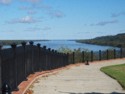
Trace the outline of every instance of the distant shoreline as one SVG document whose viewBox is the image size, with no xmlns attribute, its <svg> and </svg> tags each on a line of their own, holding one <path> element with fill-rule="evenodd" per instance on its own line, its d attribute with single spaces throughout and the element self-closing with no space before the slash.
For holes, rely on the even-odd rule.
<svg viewBox="0 0 125 94">
<path fill-rule="evenodd" d="M 110 46 L 114 47 L 123 48 L 124 47 L 125 49 L 125 33 L 120 33 L 122 34 L 113 35 L 115 36 L 109 35 L 111 36 L 105 36 L 97 37 L 93 39 L 70 39 L 65 41 L 74 41 L 80 43 L 90 44 L 104 46 Z M 0 40 L 0 45 L 4 46 L 9 45 L 13 44 L 11 43 L 16 43 L 18 45 L 22 43 L 23 41 L 27 42 L 32 41 L 36 42 L 39 41 L 52 41 L 50 40 L 42 40 L 38 39 L 40 40 Z M 63 41 L 66 39 L 62 40 Z"/>
<path fill-rule="evenodd" d="M 118 46 L 111 45 L 101 44 L 97 43 L 99 44 L 95 43 L 87 42 L 86 40 L 81 42 L 78 40 L 76 40 L 76 42 L 81 43 L 90 44 L 94 45 L 107 46 L 118 47 Z"/>
<path fill-rule="evenodd" d="M 110 46 L 122 48 L 124 47 L 125 49 L 125 33 L 121 33 L 123 34 L 119 34 L 112 36 L 107 36 L 97 37 L 93 39 L 89 39 L 85 40 L 83 39 L 84 40 L 80 39 L 82 40 L 76 40 L 76 42 L 80 43 L 84 43 L 97 45 L 106 46 Z"/>
</svg>

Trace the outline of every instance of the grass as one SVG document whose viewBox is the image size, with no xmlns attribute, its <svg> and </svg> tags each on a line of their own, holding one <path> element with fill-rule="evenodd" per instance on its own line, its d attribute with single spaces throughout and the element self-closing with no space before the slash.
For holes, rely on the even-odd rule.
<svg viewBox="0 0 125 94">
<path fill-rule="evenodd" d="M 121 65 L 116 65 L 104 67 L 103 66 L 100 70 L 111 77 L 115 79 L 120 83 L 124 90 L 125 88 L 125 64 L 119 64 Z"/>
</svg>

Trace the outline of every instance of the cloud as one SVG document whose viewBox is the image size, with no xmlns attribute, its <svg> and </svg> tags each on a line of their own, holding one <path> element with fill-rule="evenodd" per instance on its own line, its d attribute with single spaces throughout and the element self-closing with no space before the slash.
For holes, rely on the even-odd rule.
<svg viewBox="0 0 125 94">
<path fill-rule="evenodd" d="M 0 0 L 0 4 L 2 4 L 7 5 L 11 3 L 11 0 Z"/>
<path fill-rule="evenodd" d="M 37 11 L 35 10 L 36 9 L 31 6 L 30 7 L 28 6 L 23 6 L 19 7 L 19 10 L 22 10 L 28 12 L 26 13 L 32 15 L 37 13 Z"/>
<path fill-rule="evenodd" d="M 43 9 L 47 11 L 49 11 L 53 9 L 52 6 L 48 5 L 45 5 L 43 4 L 39 6 L 35 6 L 35 8 L 39 9 Z"/>
<path fill-rule="evenodd" d="M 49 11 L 53 9 L 52 6 L 48 5 L 40 4 L 42 5 L 37 5 L 25 6 L 20 6 L 19 9 L 21 10 L 25 10 L 38 9 L 43 9 L 47 11 Z"/>
<path fill-rule="evenodd" d="M 36 19 L 30 16 L 26 16 L 24 17 L 23 17 L 19 19 L 15 19 L 8 22 L 9 23 L 13 24 L 18 23 L 28 23 L 26 24 L 34 23 L 41 22 L 41 19 Z"/>
<path fill-rule="evenodd" d="M 125 30 L 123 29 L 118 32 L 125 32 Z"/>
<path fill-rule="evenodd" d="M 34 9 L 32 7 L 24 6 L 20 6 L 19 9 L 22 10 L 29 10 Z"/>
<path fill-rule="evenodd" d="M 22 1 L 32 3 L 38 3 L 43 0 L 20 0 Z"/>
<path fill-rule="evenodd" d="M 39 6 L 37 5 L 33 7 L 37 9 L 42 9 L 46 11 L 46 15 L 47 14 L 51 17 L 60 18 L 64 17 L 64 13 L 58 10 L 53 9 L 53 7 L 49 5 L 45 5 L 43 4 Z"/>
<path fill-rule="evenodd" d="M 53 7 L 49 5 L 42 4 L 38 5 L 40 4 L 34 4 L 36 5 L 26 6 L 20 6 L 19 9 L 25 11 L 27 11 L 28 14 L 37 14 L 35 13 L 41 12 L 42 9 L 42 12 L 46 12 L 44 13 L 46 14 L 53 18 L 60 18 L 64 17 L 64 13 L 62 11 L 53 9 Z M 28 0 L 22 0 L 25 1 L 30 1 Z M 35 2 L 37 1 L 32 1 Z M 39 1 L 41 0 L 37 0 Z"/>
<path fill-rule="evenodd" d="M 29 10 L 27 13 L 31 15 L 38 13 L 37 12 L 33 10 Z"/>
<path fill-rule="evenodd" d="M 41 29 L 43 30 L 50 30 L 52 28 L 47 26 L 43 28 Z"/>
<path fill-rule="evenodd" d="M 108 24 L 111 24 L 118 23 L 118 20 L 112 20 L 110 21 L 103 21 L 96 24 L 97 25 L 104 26 Z"/>
<path fill-rule="evenodd" d="M 44 30 L 44 31 L 49 30 L 52 28 L 48 26 L 42 28 L 36 27 L 27 28 L 25 31 L 33 31 L 34 32 Z"/>
<path fill-rule="evenodd" d="M 52 17 L 60 18 L 64 17 L 64 14 L 60 11 L 49 11 L 49 13 L 48 14 Z"/>
<path fill-rule="evenodd" d="M 28 28 L 24 31 L 40 31 L 41 29 L 42 28 L 34 27 L 30 27 L 32 28 Z"/>
<path fill-rule="evenodd" d="M 95 24 L 90 24 L 90 26 L 104 26 L 110 24 L 114 24 L 120 22 L 117 20 L 113 20 L 109 21 L 102 21 Z"/>
<path fill-rule="evenodd" d="M 121 12 L 117 13 L 112 13 L 111 17 L 114 17 L 125 16 L 125 12 Z"/>
</svg>

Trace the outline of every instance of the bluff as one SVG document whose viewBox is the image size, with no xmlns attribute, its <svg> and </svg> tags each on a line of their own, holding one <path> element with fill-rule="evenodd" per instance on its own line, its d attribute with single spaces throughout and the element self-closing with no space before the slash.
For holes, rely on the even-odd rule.
<svg viewBox="0 0 125 94">
<path fill-rule="evenodd" d="M 101 45 L 111 46 L 120 47 L 125 47 L 125 33 L 120 33 L 122 34 L 113 35 L 105 36 L 97 37 L 92 39 L 82 40 L 76 40 L 77 42 L 82 43 L 92 44 Z"/>
</svg>

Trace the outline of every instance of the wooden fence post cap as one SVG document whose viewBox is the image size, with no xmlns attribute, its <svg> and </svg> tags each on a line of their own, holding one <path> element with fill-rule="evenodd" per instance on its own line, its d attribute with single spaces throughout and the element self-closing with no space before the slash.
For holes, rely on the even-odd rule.
<svg viewBox="0 0 125 94">
<path fill-rule="evenodd" d="M 25 46 L 26 44 L 26 42 L 24 41 L 20 43 L 23 45 L 21 46 Z"/>
<path fill-rule="evenodd" d="M 12 43 L 11 46 L 12 48 L 16 48 L 17 44 L 16 43 Z"/>
<path fill-rule="evenodd" d="M 54 52 L 54 49 L 52 49 L 52 52 Z"/>
<path fill-rule="evenodd" d="M 51 50 L 51 48 L 48 48 L 48 50 Z"/>
<path fill-rule="evenodd" d="M 35 43 L 32 41 L 30 41 L 29 44 L 32 45 Z"/>
<path fill-rule="evenodd" d="M 36 45 L 39 47 L 42 45 L 39 43 Z"/>
<path fill-rule="evenodd" d="M 44 49 L 46 49 L 46 46 L 43 46 Z"/>
</svg>

